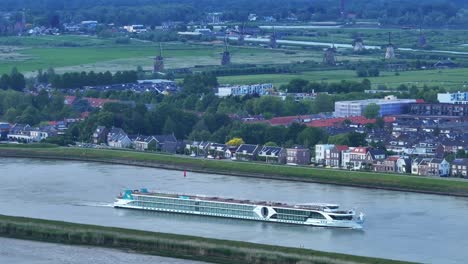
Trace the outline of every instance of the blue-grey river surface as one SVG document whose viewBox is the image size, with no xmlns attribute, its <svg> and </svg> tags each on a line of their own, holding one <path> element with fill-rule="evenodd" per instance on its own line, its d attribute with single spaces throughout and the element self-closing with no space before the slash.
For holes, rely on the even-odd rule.
<svg viewBox="0 0 468 264">
<path fill-rule="evenodd" d="M 182 172 L 156 169 L 94 163 L 0 158 L 0 214 L 33 217 L 76 222 L 201 236 L 287 246 L 309 248 L 319 250 L 430 263 L 466 263 L 468 255 L 468 199 L 464 198 L 356 188 L 317 184 L 194 173 L 190 173 L 184 178 Z M 124 189 L 134 189 L 143 187 L 154 190 L 193 194 L 216 195 L 228 197 L 296 203 L 313 202 L 330 202 L 365 212 L 367 217 L 364 230 L 332 229 L 248 221 L 218 218 L 116 209 L 111 206 L 115 196 Z"/>
</svg>

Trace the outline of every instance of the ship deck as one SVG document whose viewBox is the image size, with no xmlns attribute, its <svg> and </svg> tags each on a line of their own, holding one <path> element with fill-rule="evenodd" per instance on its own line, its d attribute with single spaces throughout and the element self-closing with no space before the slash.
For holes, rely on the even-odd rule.
<svg viewBox="0 0 468 264">
<path fill-rule="evenodd" d="M 316 210 L 323 211 L 327 206 L 339 207 L 335 204 L 297 204 L 297 205 L 278 202 L 261 201 L 245 200 L 229 198 L 208 196 L 195 195 L 185 194 L 167 193 L 157 192 L 142 192 L 138 190 L 134 190 L 131 194 L 140 195 L 144 195 L 164 197 L 171 198 L 184 198 L 192 200 L 210 201 L 214 202 L 231 203 L 251 205 L 262 205 L 276 207 L 295 209 L 310 210 Z"/>
</svg>

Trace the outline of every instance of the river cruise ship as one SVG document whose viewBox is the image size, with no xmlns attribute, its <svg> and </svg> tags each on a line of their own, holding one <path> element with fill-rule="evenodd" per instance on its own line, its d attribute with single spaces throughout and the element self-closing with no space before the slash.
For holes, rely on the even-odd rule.
<svg viewBox="0 0 468 264">
<path fill-rule="evenodd" d="M 341 210 L 337 204 L 314 204 L 316 203 L 294 205 L 276 202 L 266 202 L 202 196 L 156 192 L 150 192 L 144 188 L 140 190 L 127 190 L 119 195 L 114 203 L 114 208 L 124 208 L 190 214 L 208 216 L 232 218 L 282 223 L 296 224 L 325 227 L 334 227 L 360 229 L 364 221 L 364 213 L 357 215 L 354 210 Z"/>
</svg>

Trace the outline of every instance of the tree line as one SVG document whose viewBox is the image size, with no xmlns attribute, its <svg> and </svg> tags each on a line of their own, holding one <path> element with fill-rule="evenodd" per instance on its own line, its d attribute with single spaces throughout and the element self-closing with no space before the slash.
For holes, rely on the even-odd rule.
<svg viewBox="0 0 468 264">
<path fill-rule="evenodd" d="M 185 22 L 206 20 L 206 13 L 216 11 L 222 12 L 222 19 L 239 22 L 246 21 L 249 14 L 254 13 L 260 16 L 271 16 L 278 20 L 297 19 L 301 21 L 322 21 L 342 19 L 348 19 L 341 12 L 340 2 L 332 0 L 315 1 L 303 0 L 228 0 L 224 1 L 210 0 L 176 0 L 172 1 L 158 0 L 136 0 L 131 2 L 124 0 L 101 0 L 97 1 L 87 0 L 4 0 L 0 10 L 10 12 L 19 11 L 27 8 L 27 22 L 37 25 L 53 26 L 63 22 L 79 22 L 83 20 L 95 20 L 105 24 L 114 23 L 118 25 L 135 24 L 143 24 L 153 26 L 160 25 L 166 21 L 181 21 Z M 372 1 L 360 0 L 348 1 L 344 8 L 344 14 L 352 13 L 354 17 L 361 19 L 376 19 L 384 25 L 419 25 L 437 27 L 448 25 L 466 25 L 468 19 L 467 2 L 460 0 L 436 0 L 416 1 L 394 0 L 376 0 Z M 2 23 L 14 24 L 21 20 L 21 14 L 15 14 L 9 19 L 13 21 L 0 20 L 0 32 Z"/>
<path fill-rule="evenodd" d="M 50 70 L 43 72 L 40 70 L 38 73 L 37 80 L 41 83 L 50 83 L 52 87 L 62 89 L 81 88 L 85 86 L 90 86 L 109 85 L 113 84 L 134 83 L 138 80 L 138 75 L 136 71 L 118 71 L 113 74 L 109 71 L 96 73 L 94 71 L 86 72 L 73 72 L 61 74 L 57 74 Z"/>
</svg>

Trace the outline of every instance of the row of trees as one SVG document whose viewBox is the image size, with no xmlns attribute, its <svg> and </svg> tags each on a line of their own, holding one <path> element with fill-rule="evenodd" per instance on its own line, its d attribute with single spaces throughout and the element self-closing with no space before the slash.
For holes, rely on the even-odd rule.
<svg viewBox="0 0 468 264">
<path fill-rule="evenodd" d="M 128 83 L 132 83 L 137 82 L 138 76 L 136 71 L 118 71 L 114 74 L 110 73 L 109 71 L 96 73 L 92 71 L 88 72 L 76 72 L 60 74 L 52 74 L 49 72 L 45 73 L 39 72 L 38 77 L 39 80 L 44 80 L 49 83 L 55 88 L 64 89 L 77 88 L 81 88 L 85 86 L 108 85 L 113 84 Z"/>
<path fill-rule="evenodd" d="M 24 75 L 17 70 L 17 68 L 13 68 L 10 74 L 3 74 L 0 78 L 0 89 L 7 90 L 7 89 L 11 89 L 19 91 L 23 90 L 25 87 L 26 83 Z"/>
<path fill-rule="evenodd" d="M 361 82 L 351 81 L 331 82 L 333 83 L 323 82 L 310 82 L 306 80 L 302 79 L 293 79 L 288 84 L 280 86 L 280 90 L 286 91 L 292 93 L 310 93 L 314 91 L 317 92 L 326 92 L 334 94 L 337 93 L 343 93 L 362 92 L 371 88 L 371 82 L 367 79 L 365 79 Z"/>
<path fill-rule="evenodd" d="M 32 125 L 38 125 L 41 121 L 62 120 L 67 117 L 75 117 L 80 114 L 64 104 L 64 96 L 60 93 L 56 93 L 49 95 L 46 91 L 42 91 L 36 96 L 28 94 L 26 96 L 24 93 L 11 90 L 5 91 L 0 91 L 0 120 L 6 121 L 12 123 L 24 123 Z"/>
</svg>

